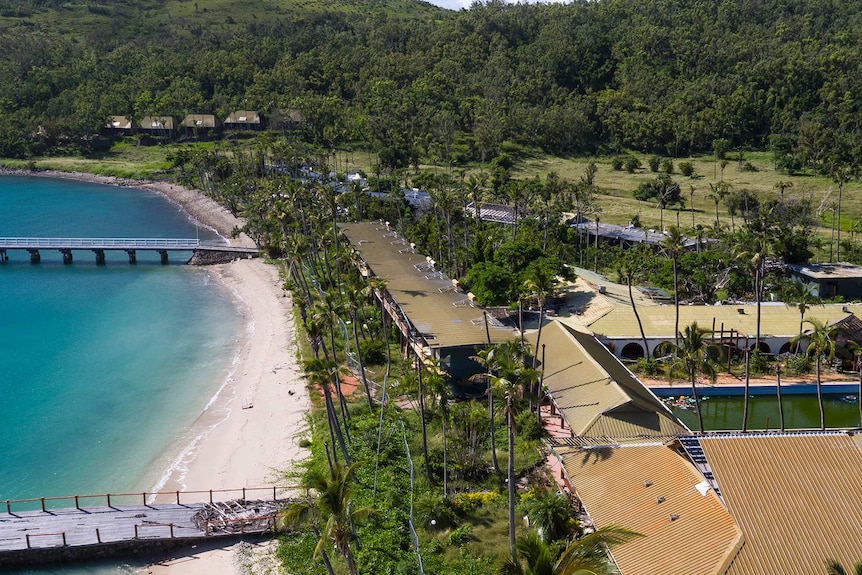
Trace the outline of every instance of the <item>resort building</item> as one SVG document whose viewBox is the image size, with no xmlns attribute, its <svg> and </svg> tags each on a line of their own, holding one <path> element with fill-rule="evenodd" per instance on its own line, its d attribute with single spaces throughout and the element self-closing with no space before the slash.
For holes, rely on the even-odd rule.
<svg viewBox="0 0 862 575">
<path fill-rule="evenodd" d="M 175 128 L 174 118 L 168 116 L 146 116 L 141 121 L 139 125 L 139 132 L 145 134 L 156 136 L 167 136 L 172 134 Z"/>
<path fill-rule="evenodd" d="M 184 128 L 186 136 L 206 136 L 215 131 L 218 126 L 214 115 L 210 114 L 188 114 L 179 125 Z"/>
<path fill-rule="evenodd" d="M 505 325 L 487 313 L 451 279 L 436 267 L 436 261 L 415 252 L 415 248 L 385 222 L 342 223 L 341 229 L 353 248 L 361 271 L 366 277 L 383 279 L 385 286 L 376 290 L 390 316 L 401 332 L 405 346 L 412 346 L 417 353 L 438 360 L 453 378 L 460 380 L 482 370 L 473 359 L 479 347 L 509 340 L 519 336 L 514 328 Z"/>
<path fill-rule="evenodd" d="M 134 128 L 130 117 L 126 116 L 110 116 L 103 127 L 102 132 L 107 135 L 128 136 L 133 134 Z"/>
<path fill-rule="evenodd" d="M 690 432 L 667 407 L 591 334 L 583 329 L 552 321 L 543 330 L 536 353 L 541 360 L 539 366 L 544 374 L 543 381 L 551 400 L 554 412 L 562 415 L 575 435 L 589 437 L 635 438 L 652 437 L 672 437 Z M 535 349 L 537 336 L 533 335 L 531 342 Z"/>
<path fill-rule="evenodd" d="M 612 557 L 621 575 L 802 575 L 824 572 L 827 558 L 851 567 L 858 560 L 862 529 L 858 511 L 862 508 L 862 485 L 855 479 L 862 470 L 862 442 L 853 431 L 714 433 L 694 435 L 590 333 L 552 320 L 543 330 L 538 351 L 546 387 L 558 416 L 563 417 L 573 436 L 550 439 L 551 461 L 558 461 L 554 476 L 573 497 L 588 526 L 601 527 L 618 524 L 643 536 L 613 548 Z"/>
<path fill-rule="evenodd" d="M 862 300 L 862 267 L 848 263 L 839 262 L 837 263 L 803 264 L 792 264 L 787 266 L 787 271 L 790 276 L 800 282 L 814 285 L 813 295 L 825 299 L 841 296 L 846 300 Z"/>
<path fill-rule="evenodd" d="M 577 269 L 578 279 L 572 299 L 573 315 L 563 320 L 572 324 L 587 327 L 618 357 L 631 360 L 654 355 L 658 346 L 665 342 L 674 343 L 675 309 L 669 297 L 650 289 L 633 288 L 633 295 L 648 347 L 645 351 L 636 315 L 630 301 L 627 286 L 620 285 L 585 270 Z M 716 344 L 727 345 L 742 349 L 747 345 L 753 348 L 757 329 L 757 305 L 748 303 L 721 305 L 679 305 L 679 330 L 697 321 L 698 326 L 714 332 L 711 337 Z M 763 302 L 761 306 L 760 349 L 763 353 L 776 354 L 789 352 L 792 346 L 791 340 L 799 335 L 802 322 L 798 308 L 779 302 Z M 862 304 L 825 304 L 811 307 L 805 313 L 805 319 L 814 318 L 828 324 L 850 320 L 857 313 L 862 315 Z"/>
<path fill-rule="evenodd" d="M 262 119 L 259 112 L 251 110 L 237 110 L 230 113 L 228 117 L 224 120 L 223 125 L 225 130 L 234 130 L 259 131 L 263 129 Z"/>
<path fill-rule="evenodd" d="M 660 248 L 666 237 L 664 233 L 653 229 L 637 228 L 630 226 L 623 226 L 615 224 L 597 222 L 591 222 L 585 219 L 580 219 L 569 225 L 587 238 L 589 242 L 594 242 L 597 238 L 600 242 L 626 249 L 644 243 L 656 249 Z M 697 249 L 698 239 L 685 239 L 684 244 L 684 249 L 693 250 Z M 711 242 L 715 240 L 701 238 L 700 243 Z"/>
</svg>

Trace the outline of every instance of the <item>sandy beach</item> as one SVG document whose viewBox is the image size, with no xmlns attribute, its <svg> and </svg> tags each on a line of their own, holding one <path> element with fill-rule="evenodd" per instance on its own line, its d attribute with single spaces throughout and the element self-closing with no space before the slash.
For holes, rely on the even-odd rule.
<svg viewBox="0 0 862 575">
<path fill-rule="evenodd" d="M 282 289 L 276 267 L 261 260 L 239 260 L 211 267 L 242 302 L 253 325 L 253 331 L 244 342 L 231 380 L 216 402 L 194 425 L 199 429 L 213 429 L 186 455 L 190 460 L 179 465 L 165 486 L 165 491 L 251 488 L 286 484 L 279 472 L 292 469 L 292 462 L 302 460 L 308 454 L 298 444 L 306 427 L 305 417 L 311 406 L 296 356 L 290 298 Z M 249 559 L 247 544 L 240 554 L 235 545 L 222 549 L 193 550 L 157 560 L 146 572 L 155 574 L 216 575 L 236 573 L 241 554 L 245 561 L 256 561 L 259 573 L 261 558 Z M 254 546 L 257 555 L 263 555 L 268 546 Z"/>
<path fill-rule="evenodd" d="M 217 397 L 191 426 L 192 444 L 174 446 L 171 469 L 152 470 L 152 476 L 162 478 L 158 485 L 141 486 L 149 491 L 236 490 L 287 484 L 280 472 L 293 469 L 292 463 L 308 457 L 307 450 L 299 447 L 311 405 L 298 362 L 290 294 L 283 290 L 277 267 L 255 258 L 205 268 L 232 292 L 243 314 L 247 330 L 241 337 L 238 356 L 231 375 Z M 223 547 L 200 547 L 153 559 L 153 563 L 142 569 L 144 573 L 167 575 L 229 575 L 240 572 L 275 573 L 269 544 L 245 544 Z M 158 193 L 180 206 L 196 221 L 229 238 L 233 229 L 244 225 L 241 220 L 200 192 L 170 183 L 129 180 L 87 174 L 44 171 L 0 170 L 0 174 L 73 179 L 103 184 L 147 189 Z M 253 242 L 244 234 L 230 241 L 234 245 L 254 246 Z M 240 491 L 224 497 L 239 497 Z"/>
</svg>

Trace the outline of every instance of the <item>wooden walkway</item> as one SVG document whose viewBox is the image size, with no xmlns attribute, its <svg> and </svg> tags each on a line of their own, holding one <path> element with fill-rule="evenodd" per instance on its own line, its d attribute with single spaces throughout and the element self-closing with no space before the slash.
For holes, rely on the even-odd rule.
<svg viewBox="0 0 862 575">
<path fill-rule="evenodd" d="M 284 494 L 289 487 L 268 487 L 251 489 L 153 494 L 79 496 L 56 498 L 45 498 L 0 502 L 0 566 L 94 558 L 109 555 L 131 555 L 159 548 L 159 543 L 172 548 L 204 539 L 273 533 L 277 523 L 277 510 L 289 501 Z M 211 512 L 214 507 L 224 509 L 229 506 L 241 512 L 223 516 Z M 206 507 L 211 513 L 203 514 Z M 265 499 L 248 499 L 257 496 Z"/>
</svg>

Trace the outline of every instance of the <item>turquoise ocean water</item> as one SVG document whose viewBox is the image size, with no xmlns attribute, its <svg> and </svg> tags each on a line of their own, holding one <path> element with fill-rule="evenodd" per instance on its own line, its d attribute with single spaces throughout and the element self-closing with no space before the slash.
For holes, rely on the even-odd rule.
<svg viewBox="0 0 862 575">
<path fill-rule="evenodd" d="M 177 453 L 195 434 L 192 424 L 226 380 L 235 355 L 243 321 L 227 289 L 200 268 L 182 265 L 188 256 L 172 255 L 172 264 L 161 266 L 156 255 L 138 254 L 138 265 L 129 266 L 125 252 L 107 253 L 107 266 L 96 266 L 92 252 L 74 251 L 75 263 L 64 267 L 60 253 L 43 249 L 41 264 L 31 266 L 27 252 L 10 251 L 8 263 L 0 264 L 0 438 L 3 458 L 0 467 L 0 500 L 33 497 L 152 490 Z M 0 236 L 107 237 L 216 237 L 211 231 L 197 227 L 177 207 L 152 192 L 63 180 L 0 176 Z M 130 566 L 107 564 L 61 569 L 21 571 L 28 574 L 103 575 L 130 571 Z"/>
</svg>

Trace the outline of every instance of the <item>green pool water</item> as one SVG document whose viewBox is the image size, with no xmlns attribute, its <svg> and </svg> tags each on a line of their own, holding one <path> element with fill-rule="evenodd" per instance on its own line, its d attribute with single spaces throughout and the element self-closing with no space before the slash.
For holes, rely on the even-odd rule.
<svg viewBox="0 0 862 575">
<path fill-rule="evenodd" d="M 740 396 L 712 397 L 701 402 L 705 430 L 738 430 L 742 428 L 744 398 Z M 783 395 L 782 400 L 786 429 L 802 429 L 819 428 L 819 411 L 816 396 L 804 395 Z M 825 422 L 828 428 L 851 428 L 860 426 L 860 406 L 856 403 L 849 403 L 842 400 L 845 395 L 824 395 Z M 750 398 L 748 429 L 780 429 L 779 405 L 776 396 L 758 396 Z M 697 417 L 694 409 L 674 408 L 674 413 L 691 429 L 695 431 L 698 427 Z"/>
</svg>

